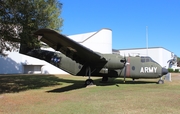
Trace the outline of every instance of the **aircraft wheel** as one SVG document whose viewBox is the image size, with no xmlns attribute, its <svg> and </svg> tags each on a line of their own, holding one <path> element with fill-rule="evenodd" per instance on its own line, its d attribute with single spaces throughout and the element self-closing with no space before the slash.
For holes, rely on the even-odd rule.
<svg viewBox="0 0 180 114">
<path fill-rule="evenodd" d="M 92 79 L 87 79 L 85 82 L 85 84 L 86 86 L 91 85 L 95 84 L 94 83 Z"/>
<path fill-rule="evenodd" d="M 164 84 L 164 80 L 160 80 L 159 79 L 158 84 Z"/>
<path fill-rule="evenodd" d="M 106 76 L 105 75 L 102 79 L 102 82 L 107 82 L 108 81 L 108 77 Z"/>
</svg>

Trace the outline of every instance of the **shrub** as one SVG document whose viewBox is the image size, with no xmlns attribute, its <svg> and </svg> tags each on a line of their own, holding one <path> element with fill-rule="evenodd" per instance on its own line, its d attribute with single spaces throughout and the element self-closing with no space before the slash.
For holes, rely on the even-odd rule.
<svg viewBox="0 0 180 114">
<path fill-rule="evenodd" d="M 175 72 L 179 72 L 179 69 L 175 69 L 174 73 Z"/>
<path fill-rule="evenodd" d="M 174 72 L 174 70 L 170 68 L 167 70 L 170 72 Z"/>
</svg>

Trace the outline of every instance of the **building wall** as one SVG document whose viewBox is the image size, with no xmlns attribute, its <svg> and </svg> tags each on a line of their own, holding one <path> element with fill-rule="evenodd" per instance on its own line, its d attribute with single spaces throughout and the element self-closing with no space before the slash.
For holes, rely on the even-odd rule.
<svg viewBox="0 0 180 114">
<path fill-rule="evenodd" d="M 168 68 L 171 67 L 170 65 L 169 67 L 168 60 L 172 59 L 171 58 L 171 52 L 168 51 L 164 49 L 162 49 L 162 55 L 161 59 L 162 57 L 162 62 L 164 66 L 162 66 Z"/>
<path fill-rule="evenodd" d="M 112 53 L 112 31 L 109 29 L 103 29 L 99 30 L 101 31 L 88 33 L 75 35 L 67 36 L 70 38 L 76 41 L 86 47 L 96 52 L 105 53 L 103 54 L 108 53 Z"/>
<path fill-rule="evenodd" d="M 148 48 L 148 50 L 145 48 L 129 49 L 125 49 L 119 50 L 120 54 L 120 55 L 125 56 L 123 55 L 128 56 L 138 56 L 136 55 L 143 56 L 149 56 L 155 61 L 161 65 L 163 67 L 169 68 L 176 67 L 176 65 L 170 66 L 169 65 L 168 61 L 173 58 L 172 55 L 173 53 L 161 47 L 156 47 L 158 48 Z"/>
<path fill-rule="evenodd" d="M 18 52 L 12 52 L 7 54 L 9 55 L 5 57 L 4 56 L 0 56 L 0 62 L 1 66 L 0 70 L 0 74 L 13 74 L 22 73 L 23 71 L 22 61 L 20 60 L 22 60 L 22 56 L 18 54 L 16 53 Z"/>
<path fill-rule="evenodd" d="M 63 71 L 47 62 L 42 60 L 31 57 L 26 55 L 20 54 L 17 52 L 10 52 L 7 57 L 0 56 L 0 62 L 2 67 L 0 69 L 0 74 L 24 74 L 22 73 L 28 74 L 26 73 L 31 74 L 37 74 L 41 73 L 46 74 L 68 74 L 64 71 Z"/>
</svg>

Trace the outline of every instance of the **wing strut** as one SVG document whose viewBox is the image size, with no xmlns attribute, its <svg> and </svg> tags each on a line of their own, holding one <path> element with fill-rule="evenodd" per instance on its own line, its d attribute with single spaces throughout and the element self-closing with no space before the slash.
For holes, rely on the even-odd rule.
<svg viewBox="0 0 180 114">
<path fill-rule="evenodd" d="M 88 67 L 86 69 L 86 74 L 84 75 L 88 76 L 88 79 L 90 79 L 91 73 L 91 69 L 92 68 Z"/>
</svg>

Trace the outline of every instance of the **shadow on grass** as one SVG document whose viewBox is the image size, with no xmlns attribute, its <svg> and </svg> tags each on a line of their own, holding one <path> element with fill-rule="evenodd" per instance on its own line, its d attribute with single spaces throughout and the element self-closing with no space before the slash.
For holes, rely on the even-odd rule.
<svg viewBox="0 0 180 114">
<path fill-rule="evenodd" d="M 122 80 L 115 80 L 115 78 L 107 82 L 102 82 L 101 79 L 98 79 L 94 80 L 95 85 L 98 86 L 107 86 L 114 85 L 118 87 L 122 84 L 128 84 L 126 85 L 133 84 L 149 84 L 153 83 L 151 84 L 155 84 L 158 82 L 150 81 L 146 80 L 148 81 L 138 81 L 132 82 L 134 81 L 129 81 L 129 80 L 124 83 L 124 81 Z M 85 81 L 86 80 L 82 81 L 82 80 L 80 81 L 70 80 L 68 81 L 74 84 L 68 86 L 55 89 L 48 91 L 47 92 L 61 93 L 62 92 L 69 91 L 77 89 L 80 89 L 85 87 L 87 86 L 83 85 Z M 63 81 L 67 83 L 67 80 L 61 80 Z"/>
<path fill-rule="evenodd" d="M 54 89 L 46 92 L 48 92 L 59 93 L 73 90 L 80 89 L 86 87 L 81 83 L 75 83 L 73 84 L 65 87 Z"/>
<path fill-rule="evenodd" d="M 7 93 L 15 93 L 28 90 L 31 89 L 39 89 L 39 88 L 51 86 L 56 85 L 63 85 L 63 83 L 72 83 L 72 85 L 66 86 L 59 89 L 57 89 L 49 91 L 47 92 L 63 92 L 77 89 L 84 88 L 84 81 L 78 80 L 65 79 L 57 77 L 53 75 L 3 75 L 5 76 L 0 76 L 0 94 Z"/>
<path fill-rule="evenodd" d="M 84 84 L 85 80 L 78 80 L 64 79 L 57 77 L 53 75 L 17 75 L 11 76 L 11 75 L 9 76 L 0 76 L 0 94 L 5 93 L 14 93 L 31 89 L 38 89 L 42 87 L 46 87 L 56 85 L 61 85 L 64 83 L 70 83 L 73 85 L 70 85 L 63 87 L 55 89 L 46 92 L 61 92 L 70 91 L 72 90 L 84 88 L 85 86 Z M 134 82 L 129 80 L 126 81 L 126 83 L 122 82 L 124 81 L 119 79 L 118 80 L 114 79 L 109 79 L 111 80 L 105 83 L 103 83 L 102 84 L 101 79 L 95 79 L 94 82 L 96 85 L 97 86 L 103 86 L 116 85 L 117 87 L 121 86 L 117 84 L 141 84 L 155 83 L 157 82 L 147 81 L 149 80 L 143 81 L 139 81 L 139 80 Z"/>
<path fill-rule="evenodd" d="M 61 82 L 60 78 L 56 77 L 52 75 L 13 75 L 15 76 L 11 75 L 9 76 L 3 75 L 5 76 L 0 76 L 0 94 L 5 93 L 13 93 L 27 90 L 32 89 L 38 89 L 38 88 L 50 86 L 55 85 L 60 85 L 59 81 L 60 82 Z"/>
<path fill-rule="evenodd" d="M 137 80 L 133 81 L 128 79 L 128 80 L 125 81 L 125 84 L 123 79 L 119 79 L 113 78 L 115 79 L 111 79 L 111 80 L 107 82 L 103 82 L 99 79 L 100 80 L 95 81 L 95 83 L 98 82 L 97 85 L 98 86 L 103 86 L 114 85 L 121 84 L 119 85 L 124 84 L 128 85 L 131 84 L 129 85 L 136 84 L 157 84 L 157 82 L 156 81 L 152 81 L 151 79 L 151 81 L 147 79 L 145 80 Z"/>
</svg>

